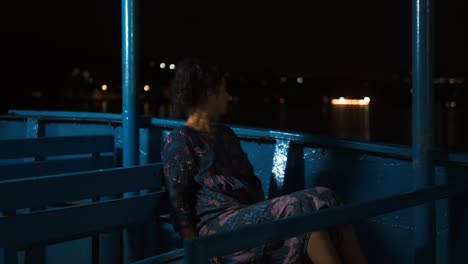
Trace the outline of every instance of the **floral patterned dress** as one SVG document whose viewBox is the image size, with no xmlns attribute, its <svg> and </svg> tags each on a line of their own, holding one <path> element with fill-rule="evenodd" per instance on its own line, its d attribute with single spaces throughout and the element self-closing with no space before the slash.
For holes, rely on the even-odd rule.
<svg viewBox="0 0 468 264">
<path fill-rule="evenodd" d="M 211 133 L 199 131 L 187 126 L 183 125 L 171 131 L 164 141 L 161 154 L 164 167 L 165 183 L 171 200 L 173 221 L 176 230 L 192 226 L 199 236 L 234 230 L 244 226 L 274 219 L 278 219 L 315 211 L 324 208 L 337 206 L 339 203 L 334 192 L 329 189 L 321 187 L 304 190 L 269 200 L 265 200 L 260 180 L 254 175 L 253 168 L 236 135 L 229 126 L 221 125 L 217 126 L 216 132 Z M 268 244 L 246 251 L 241 251 L 230 255 L 211 259 L 213 262 L 246 263 L 311 263 L 306 253 L 307 244 L 309 233 L 286 240 Z M 332 239 L 336 241 L 339 233 L 333 231 Z"/>
</svg>

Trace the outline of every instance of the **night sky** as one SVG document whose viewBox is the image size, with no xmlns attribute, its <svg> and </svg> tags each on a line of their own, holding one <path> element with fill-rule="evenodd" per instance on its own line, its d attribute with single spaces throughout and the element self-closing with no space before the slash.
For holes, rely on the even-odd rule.
<svg viewBox="0 0 468 264">
<path fill-rule="evenodd" d="M 352 79 L 388 79 L 393 73 L 411 70 L 411 0 L 383 1 L 368 0 L 358 1 L 213 1 L 140 1 L 140 49 L 142 68 L 152 59 L 172 63 L 187 55 L 196 55 L 215 59 L 234 71 L 249 72 L 272 72 L 279 75 Z M 10 1 L 2 6 L 1 27 L 4 70 L 4 85 L 16 85 L 21 82 L 53 87 L 59 85 L 62 79 L 66 78 L 74 67 L 89 68 L 98 79 L 120 78 L 120 1 L 98 1 L 82 0 L 47 3 L 43 1 Z M 456 0 L 440 1 L 436 2 L 437 72 L 465 75 L 468 69 L 466 1 Z M 43 66 L 46 62 L 52 66 Z"/>
</svg>

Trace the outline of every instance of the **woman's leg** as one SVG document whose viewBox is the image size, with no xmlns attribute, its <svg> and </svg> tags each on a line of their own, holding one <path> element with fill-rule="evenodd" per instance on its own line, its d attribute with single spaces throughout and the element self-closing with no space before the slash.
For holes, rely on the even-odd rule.
<svg viewBox="0 0 468 264">
<path fill-rule="evenodd" d="M 338 251 L 345 261 L 345 263 L 356 264 L 366 264 L 367 262 L 366 258 L 360 246 L 359 241 L 351 225 L 346 225 L 342 230 L 342 240 Z"/>
<path fill-rule="evenodd" d="M 308 241 L 307 248 L 307 254 L 314 264 L 342 264 L 338 253 L 330 238 L 328 231 L 316 231 L 311 233 Z"/>
</svg>

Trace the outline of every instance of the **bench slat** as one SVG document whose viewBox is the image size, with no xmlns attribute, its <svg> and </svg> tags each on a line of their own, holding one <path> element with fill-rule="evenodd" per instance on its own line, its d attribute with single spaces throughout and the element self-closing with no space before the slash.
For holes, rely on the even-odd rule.
<svg viewBox="0 0 468 264">
<path fill-rule="evenodd" d="M 74 136 L 52 137 L 6 140 L 0 140 L 0 159 L 12 159 L 39 156 L 66 155 L 69 154 L 81 154 L 97 152 L 114 152 L 114 135 L 93 135 L 91 136 Z"/>
<path fill-rule="evenodd" d="M 93 157 L 69 159 L 57 160 L 52 160 L 32 162 L 19 163 L 4 165 L 0 165 L 0 181 L 4 180 L 25 178 L 28 177 L 68 173 L 80 171 L 86 171 L 102 169 L 106 169 L 114 167 L 114 156 L 100 156 L 98 157 Z"/>
<path fill-rule="evenodd" d="M 114 230 L 118 228 L 135 224 L 147 223 L 155 218 L 155 211 L 162 192 L 149 193 L 149 194 L 78 206 L 69 207 L 61 209 L 44 211 L 34 213 L 20 214 L 10 218 L 6 217 L 0 219 L 0 247 L 7 245 L 14 245 L 18 248 L 23 248 L 32 244 L 41 243 L 53 243 L 88 236 L 97 232 L 106 232 Z"/>
<path fill-rule="evenodd" d="M 65 202 L 118 194 L 146 189 L 152 190 L 156 190 L 160 189 L 162 181 L 161 168 L 161 163 L 125 168 L 118 168 L 95 171 L 55 175 L 2 181 L 0 185 L 0 211 L 6 211 L 25 208 L 33 208 Z"/>
<path fill-rule="evenodd" d="M 147 258 L 133 263 L 132 264 L 169 264 L 183 263 L 184 257 L 184 249 L 182 248 L 183 249 L 178 249 L 174 250 L 158 255 Z"/>
</svg>

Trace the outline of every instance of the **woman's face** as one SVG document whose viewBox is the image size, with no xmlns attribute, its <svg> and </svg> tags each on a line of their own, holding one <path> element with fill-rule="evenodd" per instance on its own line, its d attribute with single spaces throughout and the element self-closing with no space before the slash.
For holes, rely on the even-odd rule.
<svg viewBox="0 0 468 264">
<path fill-rule="evenodd" d="M 209 98 L 209 104 L 213 114 L 226 114 L 228 110 L 229 102 L 231 100 L 231 96 L 228 94 L 227 89 L 227 84 L 225 79 L 222 79 L 219 89 L 217 94 L 212 94 Z"/>
</svg>

